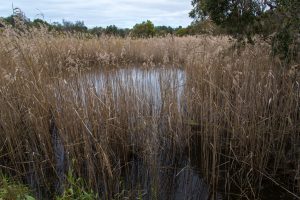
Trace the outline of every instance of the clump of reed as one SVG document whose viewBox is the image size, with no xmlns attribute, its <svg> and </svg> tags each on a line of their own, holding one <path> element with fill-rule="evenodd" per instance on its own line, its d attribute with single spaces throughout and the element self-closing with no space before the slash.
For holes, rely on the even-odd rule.
<svg viewBox="0 0 300 200">
<path fill-rule="evenodd" d="M 190 109 L 191 119 L 198 124 L 197 130 L 199 149 L 195 149 L 201 158 L 199 162 L 213 188 L 224 191 L 229 193 L 236 190 L 238 198 L 255 199 L 264 197 L 259 195 L 263 188 L 272 185 L 278 186 L 279 193 L 286 193 L 294 198 L 299 198 L 299 143 L 300 117 L 299 108 L 300 98 L 299 76 L 284 69 L 277 63 L 268 57 L 269 47 L 263 43 L 248 47 L 241 52 L 235 51 L 226 51 L 213 58 L 206 59 L 200 56 L 194 61 L 187 65 L 189 92 Z"/>
<path fill-rule="evenodd" d="M 233 193 L 240 198 L 261 198 L 264 184 L 273 185 L 284 193 L 298 198 L 299 188 L 299 147 L 300 119 L 299 102 L 300 98 L 299 79 L 296 73 L 281 68 L 279 63 L 269 58 L 270 48 L 264 43 L 246 47 L 242 50 L 236 51 L 227 37 L 211 37 L 207 36 L 178 38 L 174 37 L 142 39 L 99 37 L 50 33 L 43 29 L 17 30 L 7 27 L 0 34 L 0 111 L 0 149 L 1 171 L 16 177 L 31 185 L 39 198 L 56 193 L 61 194 L 65 183 L 64 175 L 71 168 L 75 175 L 84 179 L 87 186 L 97 192 L 101 198 L 111 199 L 140 197 L 147 194 L 149 198 L 166 198 L 161 190 L 171 190 L 172 180 L 166 180 L 161 177 L 161 171 L 178 167 L 181 160 L 187 160 L 200 171 L 211 191 L 210 198 L 216 198 L 218 192 L 233 198 Z M 148 70 L 157 69 L 159 80 L 154 91 L 144 85 L 138 88 L 132 74 L 117 75 L 120 68 L 135 68 L 145 69 L 140 78 L 147 79 Z M 178 84 L 178 74 L 164 69 L 185 71 L 185 80 L 183 85 Z M 136 171 L 147 174 L 146 178 L 137 177 Z M 93 75 L 100 71 L 101 77 Z M 181 87 L 183 95 L 177 94 Z"/>
<path fill-rule="evenodd" d="M 98 37 L 93 35 L 64 33 L 52 32 L 48 32 L 46 28 L 34 28 L 18 30 L 8 27 L 1 32 L 1 44 L 4 48 L 2 49 L 3 55 L 16 57 L 22 51 L 23 57 L 31 60 L 26 62 L 34 62 L 38 65 L 43 66 L 52 70 L 57 74 L 63 70 L 74 70 L 74 68 L 89 68 L 94 65 L 111 68 L 117 66 L 136 65 L 153 66 L 173 65 L 182 66 L 192 51 L 197 51 L 198 47 L 202 45 L 209 45 L 218 47 L 218 42 L 222 42 L 222 46 L 225 47 L 229 44 L 228 38 L 217 38 L 206 40 L 207 44 L 202 44 L 205 42 L 194 37 L 185 37 L 181 38 L 169 36 L 162 38 L 137 39 L 131 38 L 124 38 L 105 36 Z M 215 51 L 220 48 L 212 48 L 210 50 Z"/>
</svg>

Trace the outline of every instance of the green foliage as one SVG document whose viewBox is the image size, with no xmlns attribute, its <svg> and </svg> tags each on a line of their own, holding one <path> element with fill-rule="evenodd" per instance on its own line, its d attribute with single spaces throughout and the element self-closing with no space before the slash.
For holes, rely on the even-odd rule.
<svg viewBox="0 0 300 200">
<path fill-rule="evenodd" d="M 187 28 L 180 28 L 176 31 L 176 35 L 180 37 L 187 35 L 189 34 L 187 33 L 189 33 Z"/>
<path fill-rule="evenodd" d="M 45 20 L 39 19 L 35 19 L 32 23 L 32 25 L 36 27 L 45 26 L 50 27 L 51 25 L 47 22 Z"/>
<path fill-rule="evenodd" d="M 148 19 L 145 23 L 145 21 L 139 24 L 136 24 L 133 28 L 131 32 L 131 34 L 133 37 L 137 37 L 146 38 L 153 37 L 155 34 L 155 28 L 153 23 L 149 20 Z"/>
<path fill-rule="evenodd" d="M 86 186 L 84 180 L 81 178 L 76 178 L 72 170 L 71 169 L 68 171 L 67 180 L 68 183 L 62 196 L 56 198 L 56 200 L 74 200 L 72 199 L 79 200 L 93 200 L 98 198 L 98 195 L 93 192 L 93 190 L 88 191 L 86 190 Z"/>
<path fill-rule="evenodd" d="M 124 29 L 118 28 L 118 27 L 114 25 L 109 25 L 111 26 L 107 26 L 105 30 L 104 28 L 104 34 L 111 36 L 117 36 L 124 37 L 128 35 L 129 33 L 129 29 Z"/>
<path fill-rule="evenodd" d="M 197 21 L 193 22 L 189 27 L 188 25 L 188 31 L 190 35 L 205 34 L 212 34 L 214 35 L 223 33 L 221 28 L 215 24 L 212 20 L 207 19 L 202 21 Z"/>
<path fill-rule="evenodd" d="M 273 12 L 276 17 L 277 17 L 277 21 L 278 27 L 272 41 L 273 51 L 274 55 L 279 55 L 279 57 L 287 63 L 294 62 L 300 62 L 300 53 L 299 55 L 300 49 L 300 0 L 278 0 L 276 9 Z"/>
<path fill-rule="evenodd" d="M 85 26 L 83 21 L 77 21 L 74 23 L 70 21 L 63 20 L 63 29 L 66 31 L 81 32 L 86 32 L 88 30 L 86 26 Z"/>
<path fill-rule="evenodd" d="M 5 18 L 2 18 L 2 21 L 6 24 L 8 24 L 13 25 L 14 23 L 13 15 L 10 16 Z"/>
<path fill-rule="evenodd" d="M 2 18 L 3 22 L 6 24 L 7 24 L 11 25 L 15 27 L 21 25 L 19 24 L 25 25 L 29 25 L 30 23 L 30 19 L 26 17 L 25 13 L 23 12 L 22 11 L 22 10 L 18 8 L 14 8 L 13 10 L 13 14 L 11 16 L 4 18 Z"/>
<path fill-rule="evenodd" d="M 164 37 L 168 35 L 178 35 L 176 36 L 193 35 L 207 33 L 211 33 L 211 31 L 208 27 L 212 24 L 210 20 L 204 22 L 194 23 L 188 27 L 184 28 L 180 26 L 176 28 L 169 26 L 158 26 L 154 27 L 153 23 L 149 20 L 135 25 L 132 29 L 126 28 L 120 28 L 114 25 L 107 26 L 106 28 L 102 27 L 95 27 L 90 29 L 86 27 L 83 21 L 78 21 L 74 22 L 63 20 L 62 23 L 58 22 L 49 23 L 42 19 L 37 18 L 32 21 L 26 17 L 24 13 L 19 9 L 17 12 L 10 16 L 5 18 L 1 18 L 0 28 L 5 25 L 11 25 L 18 28 L 15 22 L 18 21 L 22 21 L 24 26 L 21 28 L 28 27 L 34 27 L 39 28 L 46 27 L 50 31 L 54 30 L 60 32 L 79 32 L 88 33 L 99 36 L 104 35 L 122 37 L 126 37 L 130 35 L 134 37 L 148 38 L 156 36 L 160 37 Z M 211 24 L 208 26 L 206 25 Z"/>
<path fill-rule="evenodd" d="M 295 29 L 291 29 L 289 26 L 285 26 L 285 28 L 279 30 L 275 35 L 272 41 L 273 51 L 274 55 L 278 55 L 280 59 L 286 61 L 284 62 L 289 63 L 292 61 L 296 61 L 298 57 L 300 49 L 299 39 L 299 35 L 297 39 L 297 35 L 293 33 Z"/>
<path fill-rule="evenodd" d="M 175 31 L 172 27 L 168 26 L 156 26 L 155 28 L 155 32 L 157 36 L 165 36 L 169 34 L 171 34 L 171 36 L 174 32 Z"/>
<path fill-rule="evenodd" d="M 189 15 L 197 21 L 202 21 L 209 18 L 217 25 L 223 28 L 229 34 L 235 37 L 240 41 L 246 39 L 250 42 L 253 42 L 253 36 L 258 34 L 264 37 L 264 38 L 271 37 L 273 50 L 274 55 L 278 55 L 283 60 L 288 63 L 299 58 L 300 20 L 300 0 L 268 0 L 264 1 L 250 0 L 237 0 L 233 1 L 229 0 L 192 0 L 193 9 Z"/>
<path fill-rule="evenodd" d="M 94 35 L 100 36 L 105 33 L 105 28 L 101 27 L 95 27 L 91 29 L 90 28 L 89 32 Z"/>
<path fill-rule="evenodd" d="M 114 25 L 109 25 L 111 26 L 107 26 L 107 28 L 105 30 L 105 34 L 107 35 L 111 35 L 115 36 L 118 35 L 118 28 Z"/>
<path fill-rule="evenodd" d="M 255 0 L 238 0 L 234 1 L 226 0 L 193 0 L 192 3 L 194 7 L 190 14 L 191 17 L 197 20 L 202 20 L 210 18 L 213 22 L 222 27 L 226 28 L 227 32 L 238 37 L 241 35 L 245 35 L 249 36 L 253 34 L 253 29 L 252 25 L 256 23 L 256 16 L 257 16 L 263 13 L 264 8 L 260 2 Z"/>
<path fill-rule="evenodd" d="M 183 27 L 176 29 L 176 30 L 175 34 L 180 37 L 188 35 L 199 35 L 204 34 L 219 35 L 224 33 L 223 29 L 216 25 L 212 20 L 206 19 L 202 21 L 195 21 L 191 23 L 192 24 L 185 28 L 181 28 Z"/>
<path fill-rule="evenodd" d="M 67 184 L 63 194 L 61 196 L 57 197 L 56 196 L 56 200 L 93 200 L 98 198 L 98 195 L 96 194 L 91 190 L 86 190 L 86 186 L 84 180 L 81 178 L 76 178 L 72 170 L 69 170 L 67 177 Z M 0 175 L 0 200 L 34 200 L 36 199 L 32 196 L 30 191 L 28 187 L 20 183 L 12 181 L 13 180 L 2 175 Z"/>
<path fill-rule="evenodd" d="M 29 191 L 28 187 L 25 186 L 19 183 L 13 182 L 11 181 L 6 177 L 2 175 L 1 174 L 0 181 L 0 200 L 35 200 L 35 198 L 34 197 L 30 195 L 30 191 Z"/>
</svg>

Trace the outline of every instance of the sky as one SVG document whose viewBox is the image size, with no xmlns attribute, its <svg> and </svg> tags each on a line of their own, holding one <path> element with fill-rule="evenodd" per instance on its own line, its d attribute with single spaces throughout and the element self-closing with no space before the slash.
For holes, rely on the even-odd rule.
<svg viewBox="0 0 300 200">
<path fill-rule="evenodd" d="M 91 28 L 91 27 L 100 26 L 105 27 L 109 25 L 115 25 L 121 28 L 131 28 L 137 23 L 141 23 L 142 21 L 151 20 L 155 26 L 165 25 L 175 27 L 181 26 L 185 27 L 193 21 L 188 15 L 188 14 L 192 8 L 191 4 L 191 0 L 13 0 L 15 1 L 7 0 L 1 0 L 0 7 L 0 16 L 6 17 L 12 14 L 12 5 L 19 8 L 24 12 L 26 16 L 32 20 L 36 18 L 42 18 L 49 22 L 62 22 L 62 19 L 69 21 L 84 21 L 85 25 Z"/>
</svg>

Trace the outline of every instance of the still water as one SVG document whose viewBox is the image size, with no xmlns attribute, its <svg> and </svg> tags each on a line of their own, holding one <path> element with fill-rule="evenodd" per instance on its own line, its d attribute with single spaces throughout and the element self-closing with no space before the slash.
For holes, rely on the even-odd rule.
<svg viewBox="0 0 300 200">
<path fill-rule="evenodd" d="M 151 116 L 159 116 L 163 119 L 161 115 L 165 103 L 169 103 L 176 104 L 175 109 L 177 108 L 180 113 L 185 113 L 186 107 L 186 98 L 185 91 L 186 75 L 185 71 L 180 69 L 166 68 L 143 69 L 135 68 L 120 69 L 105 71 L 95 71 L 86 73 L 67 82 L 66 86 L 66 90 L 73 91 L 74 100 L 88 106 L 88 98 L 86 95 L 88 90 L 93 90 L 100 100 L 104 102 L 107 97 L 110 97 L 114 103 L 114 107 L 118 108 L 118 104 L 122 103 L 135 108 L 135 113 L 132 113 L 132 118 L 130 123 L 139 123 L 136 114 L 144 112 L 145 107 L 151 108 L 149 112 Z M 128 164 L 121 171 L 123 179 L 122 187 L 124 187 L 124 191 L 129 191 L 133 188 L 138 188 L 138 194 L 135 194 L 143 199 L 169 199 L 182 200 L 186 199 L 193 200 L 204 200 L 209 199 L 209 188 L 201 177 L 200 173 L 192 165 L 189 157 L 179 148 L 174 150 L 171 143 L 166 140 L 163 145 L 159 145 L 152 157 L 154 162 L 152 162 L 140 155 L 133 153 Z M 63 155 L 65 155 L 64 148 L 55 131 L 52 131 L 54 152 L 56 152 L 57 172 L 61 172 L 65 170 Z M 162 134 L 166 128 L 157 126 L 156 128 L 150 127 L 149 132 L 155 131 Z M 138 143 L 136 138 L 132 138 L 132 143 Z M 124 99 L 129 100 L 131 102 L 124 102 Z M 56 187 L 60 188 L 60 183 Z M 123 193 L 123 197 L 128 196 Z M 154 190 L 154 184 L 156 189 Z"/>
</svg>

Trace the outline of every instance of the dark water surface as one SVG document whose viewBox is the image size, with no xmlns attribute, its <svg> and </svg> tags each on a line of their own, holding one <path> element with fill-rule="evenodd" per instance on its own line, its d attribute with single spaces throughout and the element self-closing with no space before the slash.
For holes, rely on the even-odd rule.
<svg viewBox="0 0 300 200">
<path fill-rule="evenodd" d="M 103 71 L 95 71 L 85 74 L 78 79 L 75 79 L 75 85 L 79 83 L 81 88 L 74 88 L 74 95 L 79 96 L 82 101 L 86 103 L 87 101 L 85 94 L 86 90 L 93 89 L 100 97 L 104 97 L 110 95 L 117 104 L 119 98 L 132 99 L 133 94 L 136 101 L 135 107 L 142 110 L 145 105 L 151 107 L 151 115 L 160 115 L 163 105 L 167 98 L 172 99 L 177 105 L 178 112 L 184 113 L 186 108 L 186 101 L 184 91 L 186 80 L 186 75 L 185 71 L 180 69 L 164 68 L 150 69 L 126 68 L 117 70 Z M 148 199 L 203 200 L 209 199 L 209 188 L 201 177 L 199 172 L 192 166 L 189 157 L 181 152 L 174 153 L 171 148 L 171 142 L 164 141 L 165 144 L 161 145 L 153 159 L 156 162 L 150 163 L 149 159 L 145 159 L 138 154 L 132 155 L 131 160 L 122 171 L 123 184 L 125 191 L 133 193 L 132 189 L 137 188 L 136 194 L 119 194 L 119 198 L 125 198 L 125 196 L 136 196 Z M 52 130 L 53 146 L 55 153 L 57 163 L 56 168 L 58 174 L 66 170 L 64 158 L 65 152 L 61 142 L 58 138 L 57 131 L 54 126 Z M 58 192 L 62 189 L 61 179 L 56 186 Z M 164 133 L 164 126 L 160 128 L 157 126 L 155 131 Z M 72 82 L 69 81 L 68 87 L 72 87 Z M 138 120 L 133 117 L 132 122 Z"/>
<path fill-rule="evenodd" d="M 209 189 L 200 175 L 192 166 L 187 156 L 180 153 L 172 158 L 170 158 L 171 150 L 167 150 L 169 144 L 165 144 L 165 149 L 160 149 L 154 159 L 154 163 L 145 160 L 137 155 L 132 156 L 132 161 L 124 174 L 125 178 L 125 188 L 139 188 L 139 195 L 144 199 L 169 199 L 182 200 L 186 199 L 193 200 L 205 200 L 209 198 Z M 99 72 L 87 74 L 87 80 L 81 88 L 85 88 L 88 85 L 95 87 L 98 94 L 106 94 L 109 88 L 115 99 L 119 99 L 119 95 L 130 95 L 134 94 L 137 101 L 136 106 L 151 106 L 153 115 L 160 113 L 167 94 L 172 94 L 172 98 L 178 104 L 177 109 L 183 113 L 186 105 L 184 91 L 186 80 L 186 75 L 185 70 L 168 68 L 146 69 L 131 68 L 129 69 L 122 69 L 105 72 Z M 154 184 L 159 187 L 158 191 L 153 191 Z M 157 173 L 154 181 L 153 171 Z M 125 98 L 130 98 L 130 96 L 125 96 Z"/>
<path fill-rule="evenodd" d="M 65 84 L 66 90 L 71 90 L 76 100 L 80 101 L 84 105 L 88 105 L 88 98 L 85 91 L 94 90 L 102 102 L 109 96 L 117 109 L 121 99 L 131 99 L 127 106 L 135 107 L 135 112 L 129 114 L 133 117 L 127 122 L 130 125 L 143 123 L 143 119 L 139 116 L 139 112 L 143 113 L 146 107 L 149 111 L 149 116 L 160 116 L 159 120 L 152 124 L 147 129 L 143 129 L 142 137 L 155 133 L 157 138 L 147 138 L 154 141 L 153 154 L 149 155 L 140 154 L 133 152 L 125 167 L 120 165 L 120 185 L 116 192 L 116 199 L 135 199 L 139 198 L 146 199 L 205 200 L 211 198 L 211 192 L 209 187 L 201 176 L 200 170 L 194 165 L 195 161 L 189 154 L 184 147 L 173 147 L 172 139 L 164 136 L 165 132 L 171 131 L 164 125 L 168 123 L 167 119 L 162 115 L 165 102 L 177 105 L 172 109 L 177 109 L 178 113 L 185 114 L 187 109 L 187 96 L 185 91 L 187 75 L 184 70 L 172 68 L 157 68 L 151 69 L 126 68 L 117 70 L 101 71 L 92 71 L 70 80 Z M 66 153 L 62 141 L 60 140 L 58 130 L 55 125 L 55 119 L 52 119 L 50 129 L 55 156 L 56 166 L 56 173 L 58 177 L 55 187 L 58 193 L 63 190 L 63 180 L 64 173 L 68 167 L 66 165 Z M 262 194 L 261 199 L 292 199 L 273 184 L 267 183 L 262 190 Z M 35 174 L 32 172 L 28 178 L 28 182 L 35 187 L 37 186 Z M 131 138 L 132 144 L 141 144 L 144 138 Z M 217 194 L 217 199 L 222 199 L 221 192 Z M 107 199 L 107 197 L 100 194 L 101 199 Z M 87 127 L 90 122 L 86 121 Z M 104 191 L 102 188 L 98 191 Z M 193 148 L 201 148 L 197 146 Z"/>
</svg>

